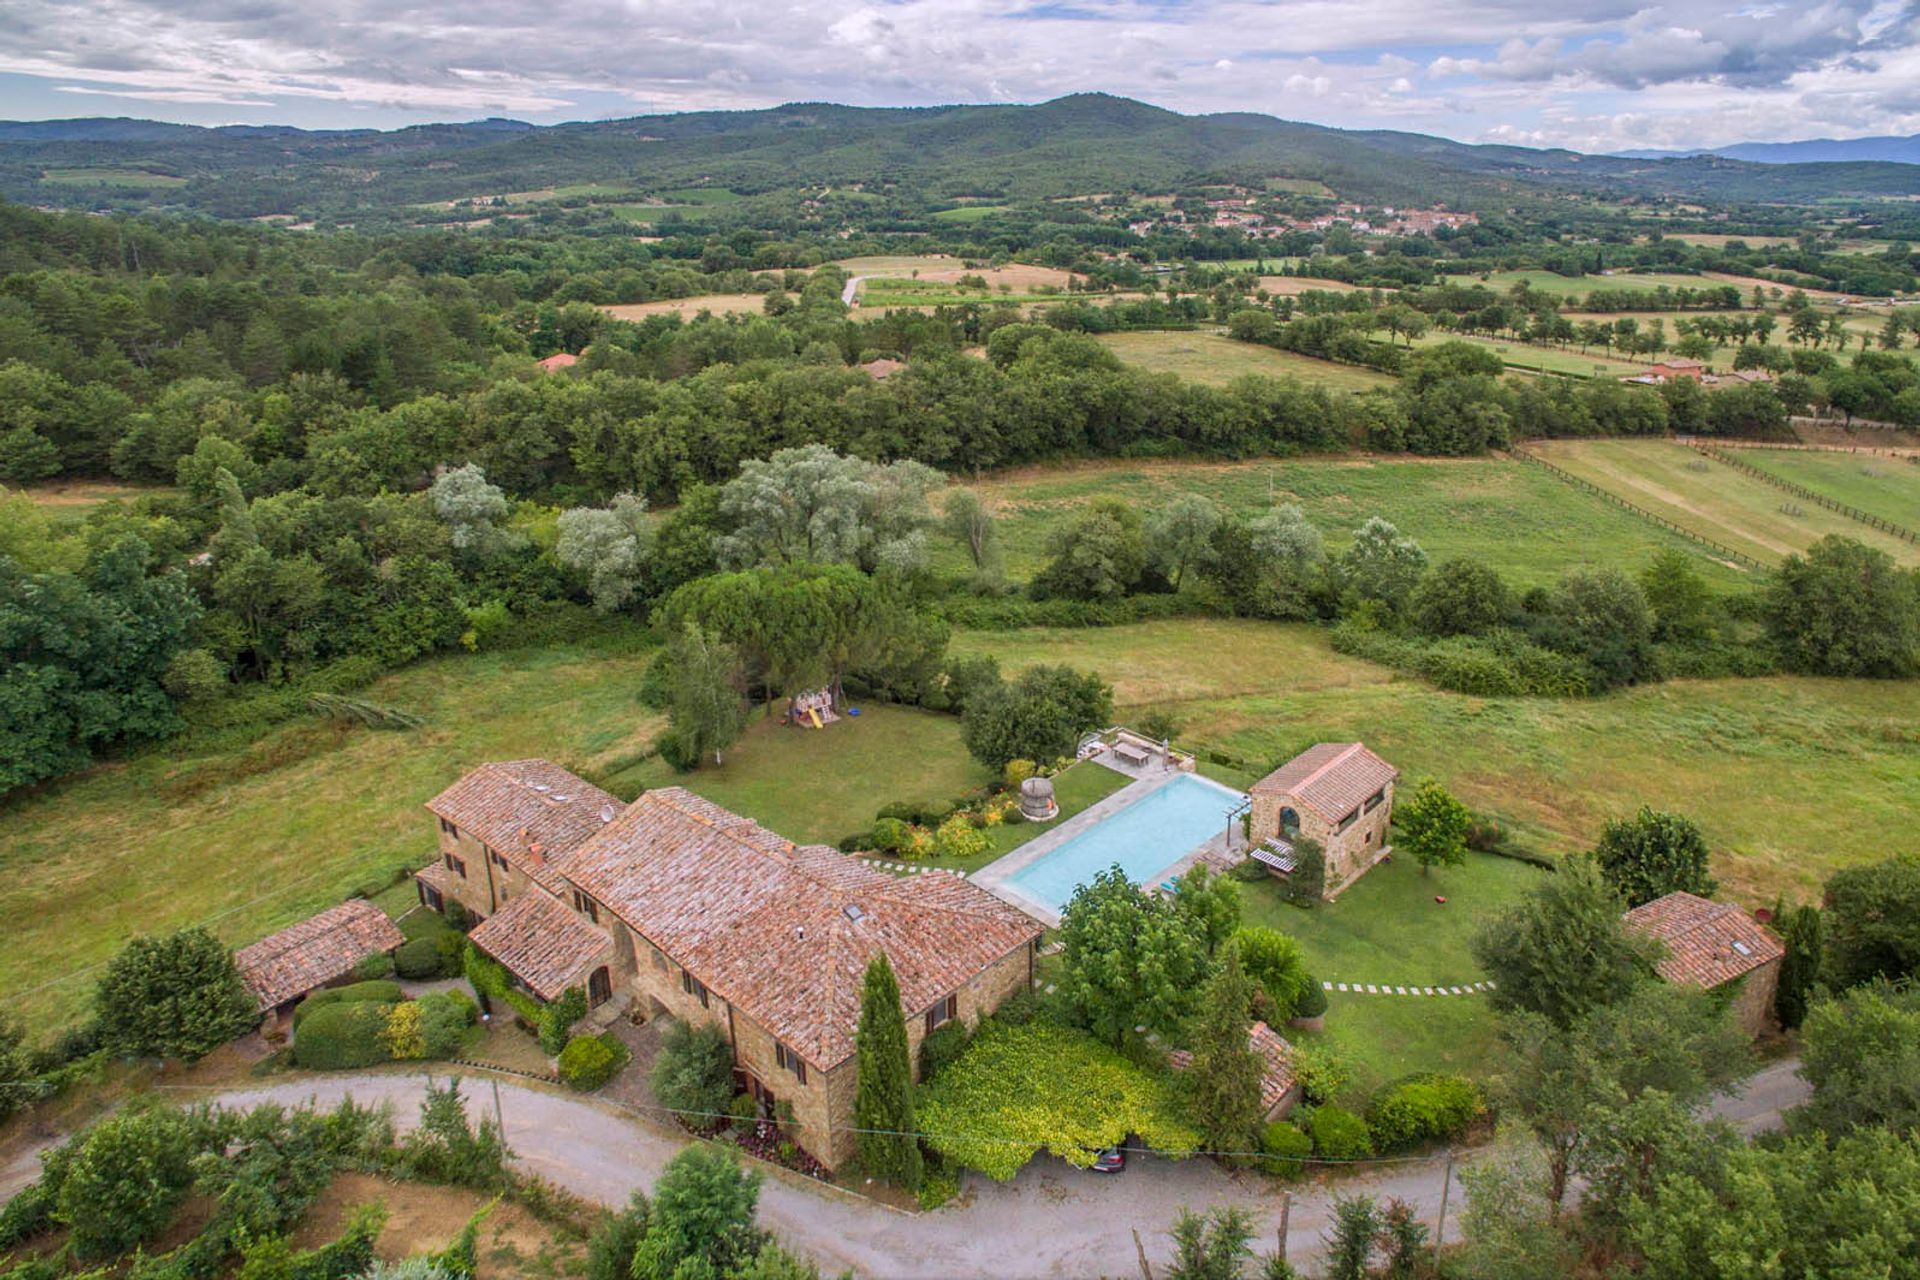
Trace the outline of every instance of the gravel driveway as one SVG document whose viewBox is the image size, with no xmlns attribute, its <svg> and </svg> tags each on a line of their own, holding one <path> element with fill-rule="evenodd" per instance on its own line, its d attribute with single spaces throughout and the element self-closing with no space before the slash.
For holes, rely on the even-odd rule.
<svg viewBox="0 0 1920 1280">
<path fill-rule="evenodd" d="M 769 1172 L 760 1197 L 760 1221 L 790 1245 L 815 1257 L 828 1274 L 850 1268 L 863 1277 L 893 1278 L 1132 1276 L 1139 1271 L 1132 1230 L 1137 1230 L 1156 1269 L 1171 1256 L 1166 1229 L 1181 1207 L 1236 1202 L 1254 1213 L 1257 1247 L 1268 1252 L 1275 1242 L 1280 1208 L 1278 1188 L 1257 1176 L 1232 1174 L 1208 1160 L 1137 1159 L 1124 1175 L 1108 1177 L 1078 1171 L 1055 1159 L 1041 1157 L 1004 1185 L 970 1174 L 959 1199 L 936 1213 L 912 1216 L 783 1171 Z M 496 1086 L 506 1134 L 522 1168 L 604 1204 L 621 1205 L 635 1186 L 650 1188 L 665 1164 L 686 1145 L 685 1134 L 602 1103 L 503 1081 Z M 362 1102 L 391 1102 L 402 1125 L 413 1121 L 423 1092 L 422 1075 L 376 1074 L 305 1080 L 217 1095 L 225 1105 L 314 1101 L 325 1107 L 350 1094 Z M 1717 1098 L 1710 1110 L 1750 1133 L 1769 1127 L 1807 1092 L 1789 1059 L 1764 1068 L 1737 1093 Z M 1339 1191 L 1405 1199 L 1430 1224 L 1440 1204 L 1443 1160 L 1388 1166 L 1380 1174 L 1340 1183 Z M 1317 1253 L 1331 1213 L 1332 1193 L 1321 1187 L 1299 1187 L 1290 1220 L 1289 1257 L 1299 1261 Z M 495 1081 L 469 1076 L 464 1089 L 473 1110 L 493 1107 Z M 1456 1184 L 1448 1212 L 1455 1223 L 1463 1200 Z"/>
</svg>

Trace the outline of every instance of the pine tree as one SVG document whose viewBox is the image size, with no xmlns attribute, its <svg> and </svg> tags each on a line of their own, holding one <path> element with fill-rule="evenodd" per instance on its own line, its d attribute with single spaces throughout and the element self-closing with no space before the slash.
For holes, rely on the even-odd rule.
<svg viewBox="0 0 1920 1280">
<path fill-rule="evenodd" d="M 868 1174 L 908 1190 L 918 1189 L 922 1174 L 921 1156 L 915 1129 L 908 1041 L 897 981 L 885 952 L 877 952 L 866 971 L 860 1021 L 856 1030 L 857 1090 L 855 1114 L 860 1162 Z"/>
<path fill-rule="evenodd" d="M 1226 947 L 1223 962 L 1205 988 L 1192 1032 L 1192 1061 L 1189 1074 L 1193 1112 L 1211 1151 L 1244 1151 L 1261 1116 L 1262 1062 L 1249 1044 L 1252 985 L 1244 972 L 1237 947 Z"/>
</svg>

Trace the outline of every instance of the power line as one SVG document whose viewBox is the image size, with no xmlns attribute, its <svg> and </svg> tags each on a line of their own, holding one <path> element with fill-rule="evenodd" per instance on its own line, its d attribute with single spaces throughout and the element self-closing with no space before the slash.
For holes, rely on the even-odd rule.
<svg viewBox="0 0 1920 1280">
<path fill-rule="evenodd" d="M 1435 1163 L 1450 1158 L 1446 1152 L 1414 1156 L 1337 1159 L 1271 1155 L 1259 1150 L 1238 1151 L 1201 1149 L 1174 1151 L 1122 1143 L 1103 1148 L 1134 1154 L 1185 1158 L 1202 1155 L 1230 1158 L 1247 1158 L 1294 1164 L 1349 1167 Z M 827 1132 L 874 1136 L 909 1137 L 936 1143 L 940 1141 L 993 1144 L 1018 1147 L 1046 1147 L 1030 1139 L 997 1135 L 957 1135 L 844 1125 L 829 1125 Z M 639 1112 L 655 1112 L 678 1117 L 733 1122 L 739 1118 L 727 1112 L 675 1108 L 659 1103 L 647 1104 L 608 1099 L 621 1109 Z M 156 1084 L 152 1088 L 181 1091 L 205 1091 L 225 1088 L 214 1085 Z M 470 1070 L 495 1071 L 482 1064 L 468 1064 Z M 391 1073 L 394 1078 L 404 1078 L 411 1073 Z M 458 1073 L 449 1071 L 449 1078 L 459 1079 Z M 500 1069 L 498 1074 L 522 1074 Z M 778 1125 L 777 1121 L 755 1121 Z"/>
</svg>

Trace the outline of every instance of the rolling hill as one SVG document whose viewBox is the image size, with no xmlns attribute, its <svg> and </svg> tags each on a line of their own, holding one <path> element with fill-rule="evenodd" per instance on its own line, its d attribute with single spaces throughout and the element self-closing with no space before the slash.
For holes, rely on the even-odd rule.
<svg viewBox="0 0 1920 1280">
<path fill-rule="evenodd" d="M 503 120 L 419 126 L 392 131 L 311 131 L 274 127 L 210 128 L 100 119 L 0 125 L 0 196 L 41 205 L 166 208 L 232 218 L 323 213 L 334 216 L 479 195 L 593 183 L 619 183 L 650 191 L 711 184 L 750 194 L 809 187 L 862 188 L 936 199 L 961 195 L 1040 199 L 1104 190 L 1157 191 L 1206 178 L 1257 181 L 1276 174 L 1322 181 L 1344 197 L 1383 203 L 1433 203 L 1487 207 L 1531 192 L 1572 191 L 1749 201 L 1920 195 L 1920 168 L 1898 163 L 1761 164 L 1710 156 L 1645 159 L 1467 144 L 1412 133 L 1340 130 L 1248 113 L 1190 116 L 1103 94 L 1079 94 L 1036 105 L 869 109 L 806 102 L 757 111 L 706 112 L 541 126 Z"/>
</svg>

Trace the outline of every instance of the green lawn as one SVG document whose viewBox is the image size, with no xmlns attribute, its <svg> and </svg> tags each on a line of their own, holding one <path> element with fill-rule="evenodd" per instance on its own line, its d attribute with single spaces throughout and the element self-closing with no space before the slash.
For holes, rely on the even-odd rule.
<svg viewBox="0 0 1920 1280">
<path fill-rule="evenodd" d="M 758 715 L 721 766 L 706 764 L 689 774 L 676 774 L 655 757 L 612 779 L 622 795 L 661 785 L 680 785 L 798 842 L 831 844 L 871 826 L 878 810 L 889 803 L 951 801 L 991 780 L 989 772 L 970 757 L 961 744 L 958 717 L 882 704 L 859 704 L 863 713 L 818 730 L 790 727 Z"/>
<path fill-rule="evenodd" d="M 1172 373 L 1189 380 L 1219 386 L 1246 375 L 1289 377 L 1338 391 L 1359 391 L 1392 386 L 1396 379 L 1378 371 L 1238 341 L 1218 334 L 1186 331 L 1141 331 L 1099 335 L 1099 341 L 1126 362 L 1156 373 Z"/>
<path fill-rule="evenodd" d="M 1363 740 L 1400 768 L 1407 783 L 1435 776 L 1468 805 L 1501 821 L 1523 847 L 1554 855 L 1590 849 L 1605 821 L 1646 803 L 1683 812 L 1700 822 L 1714 853 L 1716 873 L 1729 895 L 1758 906 L 1779 892 L 1809 900 L 1832 869 L 1886 857 L 1920 808 L 1913 725 L 1920 724 L 1920 683 L 1792 678 L 1668 682 L 1588 700 L 1488 699 L 1448 693 L 1370 663 L 1334 654 L 1320 628 L 1233 621 L 1177 620 L 1108 628 L 960 634 L 955 649 L 995 654 L 1009 673 L 1034 663 L 1064 663 L 1099 672 L 1115 685 L 1117 716 L 1123 722 L 1149 709 L 1167 710 L 1182 724 L 1182 744 L 1217 748 L 1265 769 L 1318 740 Z M 1798 810 L 1809 796 L 1822 797 L 1818 820 L 1802 820 Z"/>
<path fill-rule="evenodd" d="M 1909 528 L 1920 527 L 1920 462 L 1894 457 L 1792 450 L 1742 449 L 1735 456 L 1777 478 L 1807 487 L 1825 496 Z"/>
<path fill-rule="evenodd" d="M 1661 440 L 1535 441 L 1528 450 L 1638 506 L 1764 563 L 1775 563 L 1792 553 L 1804 551 L 1823 536 L 1837 533 L 1876 547 L 1906 566 L 1920 564 L 1920 548 L 1810 501 L 1802 500 L 1676 442 Z"/>
<path fill-rule="evenodd" d="M 1082 762 L 1071 766 L 1054 777 L 1055 797 L 1060 812 L 1056 818 L 1044 824 L 1021 822 L 986 829 L 991 844 L 986 852 L 969 859 L 940 859 L 935 865 L 971 873 L 1057 826 L 1127 785 L 1130 779 L 1115 771 L 1094 763 Z"/>
<path fill-rule="evenodd" d="M 1707 557 L 1701 547 L 1519 460 L 1489 458 L 1441 461 L 1347 456 L 1330 458 L 1221 463 L 1133 461 L 1026 469 L 989 477 L 969 485 L 999 517 L 998 533 L 1010 577 L 1025 581 L 1045 562 L 1048 535 L 1096 499 L 1114 497 L 1146 510 L 1187 493 L 1202 493 L 1236 514 L 1253 515 L 1276 503 L 1297 503 L 1324 534 L 1330 551 L 1338 552 L 1368 517 L 1380 514 L 1421 544 L 1435 563 L 1453 556 L 1478 556 L 1521 587 L 1549 584 L 1572 570 L 1603 567 L 1635 572 L 1665 548 L 1694 553 L 1697 567 L 1709 582 L 1724 589 L 1750 577 Z M 937 543 L 938 568 L 959 573 L 963 554 L 944 538 Z"/>
<path fill-rule="evenodd" d="M 1318 1034 L 1289 1028 L 1282 1033 L 1294 1043 L 1332 1051 L 1349 1066 L 1352 1075 L 1337 1101 L 1357 1111 L 1383 1086 L 1405 1076 L 1421 1072 L 1455 1072 L 1482 1079 L 1496 1069 L 1500 1050 L 1495 1019 L 1482 996 L 1390 997 L 1331 992 L 1324 1031 Z"/>
<path fill-rule="evenodd" d="M 7 835 L 0 907 L 11 924 L 0 944 L 0 1005 L 40 1033 L 79 1018 L 91 973 L 135 933 L 158 933 L 205 921 L 229 944 L 241 945 L 337 902 L 353 890 L 383 888 L 399 868 L 419 866 L 432 855 L 435 830 L 422 804 L 467 770 L 485 761 L 545 756 L 576 770 L 601 772 L 644 749 L 662 723 L 634 697 L 647 656 L 582 647 L 434 658 L 377 682 L 363 696 L 420 712 L 428 724 L 415 732 L 376 731 L 300 717 L 249 742 L 196 733 L 10 802 L 0 812 Z"/>
</svg>

